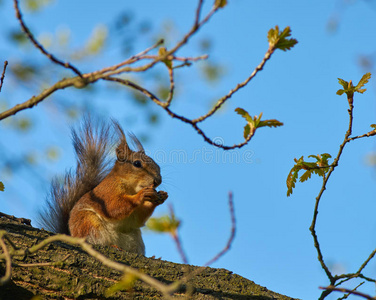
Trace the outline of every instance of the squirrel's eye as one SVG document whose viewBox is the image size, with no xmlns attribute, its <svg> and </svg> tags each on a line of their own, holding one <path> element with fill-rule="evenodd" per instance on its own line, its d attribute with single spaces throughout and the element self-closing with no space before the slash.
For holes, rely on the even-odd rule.
<svg viewBox="0 0 376 300">
<path fill-rule="evenodd" d="M 137 160 L 133 162 L 133 165 L 138 168 L 141 168 L 142 164 L 141 165 L 141 161 Z"/>
</svg>

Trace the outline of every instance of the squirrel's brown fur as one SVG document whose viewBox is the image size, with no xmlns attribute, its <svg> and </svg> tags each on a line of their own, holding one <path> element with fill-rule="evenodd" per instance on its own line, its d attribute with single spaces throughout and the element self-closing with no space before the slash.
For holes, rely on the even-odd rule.
<svg viewBox="0 0 376 300">
<path fill-rule="evenodd" d="M 141 144 L 135 136 L 131 135 L 132 140 L 136 146 L 138 151 L 130 150 L 124 132 L 118 123 L 114 121 L 112 125 L 102 124 L 94 124 L 90 118 L 85 118 L 82 127 L 79 131 L 72 130 L 73 143 L 77 158 L 76 173 L 68 172 L 62 184 L 56 178 L 52 184 L 50 196 L 47 200 L 47 207 L 40 215 L 41 223 L 45 228 L 58 233 L 63 233 L 78 237 L 86 237 L 88 241 L 94 244 L 113 245 L 128 251 L 144 254 L 144 247 L 140 229 L 153 212 L 155 207 L 163 203 L 168 197 L 166 192 L 154 190 L 162 181 L 159 166 L 149 157 L 145 153 Z M 119 138 L 116 153 L 117 159 L 112 169 L 109 168 L 108 156 L 115 136 Z"/>
</svg>

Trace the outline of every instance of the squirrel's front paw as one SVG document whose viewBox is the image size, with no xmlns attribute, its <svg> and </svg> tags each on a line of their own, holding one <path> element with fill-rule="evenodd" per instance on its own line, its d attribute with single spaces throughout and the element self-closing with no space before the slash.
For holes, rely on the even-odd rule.
<svg viewBox="0 0 376 300">
<path fill-rule="evenodd" d="M 158 193 L 159 203 L 157 204 L 161 204 L 165 202 L 164 201 L 168 198 L 168 193 L 164 191 L 159 191 Z"/>
<path fill-rule="evenodd" d="M 157 194 L 158 198 L 152 201 L 155 204 L 159 205 L 165 202 L 165 201 L 168 197 L 168 196 L 167 192 L 161 191 L 157 192 Z"/>
<path fill-rule="evenodd" d="M 145 188 L 140 191 L 141 193 L 141 197 L 143 201 L 148 201 L 153 203 L 157 201 L 158 201 L 159 197 L 157 192 L 154 188 L 148 187 L 146 188 Z"/>
</svg>

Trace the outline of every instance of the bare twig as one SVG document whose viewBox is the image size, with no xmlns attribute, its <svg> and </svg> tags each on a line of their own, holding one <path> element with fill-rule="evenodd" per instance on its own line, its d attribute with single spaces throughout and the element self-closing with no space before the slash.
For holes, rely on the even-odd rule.
<svg viewBox="0 0 376 300">
<path fill-rule="evenodd" d="M 360 274 L 367 265 L 372 258 L 374 257 L 376 253 L 376 249 L 375 249 L 364 262 L 356 273 L 359 274 Z"/>
<path fill-rule="evenodd" d="M 337 291 L 339 292 L 351 294 L 359 296 L 369 300 L 375 300 L 376 298 L 366 294 L 359 292 L 358 291 L 344 288 L 340 288 L 332 286 L 328 286 L 326 287 L 319 287 L 320 289 L 333 291 Z"/>
<path fill-rule="evenodd" d="M 171 232 L 171 234 L 176 245 L 178 250 L 178 252 L 183 262 L 183 263 L 188 264 L 188 260 L 184 250 L 183 249 L 182 245 L 178 232 L 177 228 L 174 232 Z M 173 208 L 173 207 L 171 204 L 167 207 L 169 207 L 171 218 L 173 219 L 175 218 L 175 214 Z"/>
<path fill-rule="evenodd" d="M 118 69 L 123 66 L 132 64 L 136 62 L 141 59 L 146 58 L 148 57 L 144 56 L 144 55 L 164 43 L 164 39 L 160 39 L 160 40 L 150 47 L 137 54 L 118 64 L 108 67 L 102 69 L 98 71 L 90 73 L 90 75 L 95 75 L 101 73 L 103 74 L 110 71 L 114 71 Z M 156 56 L 152 56 L 152 59 L 156 59 L 158 57 Z"/>
<path fill-rule="evenodd" d="M 44 90 L 43 92 L 36 96 L 31 97 L 30 99 L 20 104 L 18 104 L 11 108 L 1 113 L 0 114 L 0 120 L 4 119 L 10 116 L 14 115 L 18 112 L 28 108 L 31 108 L 45 99 L 52 94 L 58 90 L 63 89 L 67 87 L 73 86 L 77 79 L 77 77 L 73 77 L 75 78 L 68 79 L 64 79 L 59 81 L 52 86 Z"/>
<path fill-rule="evenodd" d="M 276 50 L 273 48 L 269 48 L 260 64 L 256 67 L 252 73 L 246 80 L 241 83 L 237 84 L 235 88 L 231 90 L 230 91 L 230 92 L 218 100 L 216 104 L 214 106 L 207 114 L 193 120 L 191 120 L 195 123 L 198 123 L 203 121 L 214 114 L 228 99 L 232 97 L 232 95 L 242 88 L 246 86 L 257 74 L 258 72 L 262 70 L 264 66 L 274 52 Z"/>
<path fill-rule="evenodd" d="M 172 61 L 181 61 L 185 63 L 198 61 L 201 60 L 205 60 L 209 57 L 206 53 L 205 55 L 203 55 L 195 57 L 178 57 L 174 55 L 168 55 L 166 58 L 167 60 Z M 139 58 L 141 59 L 152 59 L 152 60 L 156 59 L 161 56 L 155 55 L 144 55 Z"/>
<path fill-rule="evenodd" d="M 38 267 L 51 266 L 55 266 L 59 265 L 68 259 L 71 255 L 72 254 L 67 254 L 62 260 L 53 262 L 43 263 L 34 263 L 26 264 L 14 263 L 12 264 L 18 267 Z"/>
<path fill-rule="evenodd" d="M 348 139 L 349 142 L 360 138 L 368 137 L 376 135 L 376 131 L 374 130 L 372 131 L 371 131 L 365 134 L 349 138 Z"/>
<path fill-rule="evenodd" d="M 231 218 L 231 231 L 230 236 L 225 246 L 222 251 L 220 251 L 217 255 L 207 262 L 204 266 L 209 266 L 211 265 L 219 259 L 226 253 L 230 250 L 232 244 L 235 237 L 236 231 L 236 221 L 234 209 L 233 197 L 233 193 L 230 191 L 228 196 L 229 200 L 229 207 Z"/>
<path fill-rule="evenodd" d="M 327 174 L 323 180 L 323 183 L 320 191 L 316 199 L 313 218 L 311 223 L 310 230 L 314 240 L 314 245 L 317 251 L 318 255 L 318 259 L 327 276 L 329 279 L 331 285 L 335 285 L 335 279 L 334 277 L 325 263 L 318 239 L 315 229 L 316 223 L 317 221 L 318 209 L 321 198 L 326 188 L 326 185 L 328 181 L 336 166 L 337 166 L 345 146 L 348 142 L 348 139 L 351 134 L 352 130 L 353 114 L 353 101 L 349 101 L 349 105 L 350 107 L 348 111 L 349 115 L 349 125 L 343 142 L 340 146 L 339 151 L 334 161 Z M 323 300 L 323 294 L 321 298 Z"/>
<path fill-rule="evenodd" d="M 348 293 L 346 294 L 342 297 L 337 300 L 340 300 L 347 299 L 351 294 L 352 293 Z M 361 286 L 365 283 L 364 281 L 359 284 L 353 289 L 352 290 L 353 292 L 357 290 L 360 286 Z"/>
<path fill-rule="evenodd" d="M 146 89 L 128 80 L 116 77 L 104 77 L 101 79 L 108 81 L 114 81 L 133 88 L 139 91 L 148 97 L 154 102 L 161 107 L 173 118 L 179 119 L 181 121 L 191 125 L 195 129 L 197 133 L 203 137 L 206 142 L 216 147 L 221 148 L 225 150 L 240 148 L 247 144 L 250 141 L 254 134 L 252 131 L 245 140 L 241 143 L 232 145 L 233 146 L 219 144 L 219 143 L 214 141 L 207 136 L 198 126 L 193 120 L 187 118 L 177 114 L 170 110 L 169 107 L 166 107 L 165 102 L 163 102 L 155 95 Z M 0 118 L 1 120 L 1 113 Z"/>
<path fill-rule="evenodd" d="M 46 50 L 35 38 L 23 20 L 21 12 L 19 6 L 18 0 L 14 0 L 14 7 L 16 12 L 16 16 L 24 32 L 32 43 L 38 49 L 53 62 L 73 71 L 76 74 L 80 77 L 82 77 L 81 73 L 78 69 L 68 62 L 64 62 L 60 60 L 50 53 L 46 51 Z"/>
<path fill-rule="evenodd" d="M 200 16 L 203 4 L 203 0 L 199 0 L 198 7 L 197 5 L 196 13 L 195 17 L 194 26 L 199 26 Z"/>
<path fill-rule="evenodd" d="M 168 71 L 170 82 L 170 87 L 168 96 L 165 103 L 164 104 L 165 107 L 168 107 L 171 103 L 174 93 L 175 86 L 174 79 L 174 70 L 172 66 L 170 67 L 168 67 Z M 171 63 L 172 65 L 172 62 Z"/>
<path fill-rule="evenodd" d="M 3 70 L 0 80 L 0 93 L 3 85 L 3 84 L 5 76 L 6 69 L 8 64 L 8 61 L 5 61 L 4 64 Z"/>
<path fill-rule="evenodd" d="M 173 98 L 175 88 L 174 73 L 172 65 L 168 67 L 170 87 L 168 96 L 165 102 L 161 100 L 148 90 L 128 80 L 119 78 L 114 78 L 115 75 L 132 72 L 143 72 L 150 69 L 160 62 L 170 61 L 171 63 L 175 60 L 184 62 L 178 67 L 189 65 L 191 61 L 196 61 L 202 59 L 206 59 L 207 55 L 196 57 L 177 57 L 175 54 L 201 27 L 209 21 L 214 14 L 221 7 L 214 3 L 210 11 L 201 20 L 201 14 L 204 0 L 199 0 L 195 13 L 195 17 L 194 22 L 189 31 L 169 50 L 163 55 L 146 55 L 152 50 L 156 48 L 163 43 L 162 39 L 152 46 L 122 62 L 112 66 L 88 73 L 82 74 L 74 67 L 68 63 L 63 63 L 51 54 L 46 51 L 36 40 L 24 22 L 19 7 L 18 0 L 14 0 L 16 14 L 22 28 L 28 37 L 37 48 L 50 59 L 54 62 L 64 66 L 73 70 L 79 76 L 73 78 L 63 79 L 59 81 L 39 94 L 20 104 L 18 104 L 4 112 L 0 113 L 0 120 L 4 119 L 20 111 L 34 106 L 44 100 L 49 96 L 59 90 L 74 86 L 78 88 L 82 88 L 101 79 L 117 82 L 138 90 L 164 109 L 170 116 L 191 125 L 199 135 L 203 137 L 206 142 L 216 147 L 226 150 L 240 148 L 247 144 L 254 135 L 254 131 L 247 136 L 243 142 L 232 145 L 222 145 L 209 138 L 198 125 L 198 124 L 214 114 L 226 101 L 240 89 L 246 86 L 264 66 L 275 50 L 274 46 L 270 46 L 262 61 L 245 81 L 239 84 L 226 95 L 218 100 L 214 107 L 206 114 L 195 119 L 189 119 L 172 111 L 169 107 Z M 140 66 L 130 66 L 141 59 L 150 59 L 153 60 Z"/>
<path fill-rule="evenodd" d="M 360 267 L 356 273 L 342 274 L 333 276 L 325 262 L 323 256 L 318 239 L 315 229 L 317 220 L 319 204 L 326 187 L 328 181 L 335 168 L 337 167 L 343 151 L 346 144 L 355 139 L 372 136 L 376 134 L 374 130 L 369 132 L 366 134 L 350 138 L 352 133 L 353 121 L 353 112 L 354 108 L 353 101 L 353 94 L 348 94 L 348 99 L 349 107 L 348 111 L 349 117 L 349 124 L 343 141 L 339 148 L 338 153 L 333 162 L 329 167 L 329 171 L 323 178 L 323 183 L 315 202 L 314 212 L 310 230 L 313 237 L 315 247 L 318 255 L 318 259 L 327 276 L 329 279 L 331 286 L 327 288 L 321 288 L 324 289 L 319 299 L 323 299 L 333 291 L 342 291 L 350 294 L 363 295 L 355 291 L 357 289 L 351 290 L 342 289 L 337 287 L 353 278 L 361 278 L 370 282 L 376 282 L 374 279 L 366 277 L 361 273 L 367 265 L 371 259 L 373 259 L 376 254 L 376 249 L 373 251 Z M 368 299 L 374 299 L 373 297 Z"/>
</svg>

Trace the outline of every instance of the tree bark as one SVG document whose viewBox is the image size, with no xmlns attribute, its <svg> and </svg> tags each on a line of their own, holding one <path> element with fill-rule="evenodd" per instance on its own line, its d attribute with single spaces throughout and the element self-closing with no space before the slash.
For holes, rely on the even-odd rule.
<svg viewBox="0 0 376 300">
<path fill-rule="evenodd" d="M 84 252 L 80 248 L 59 242 L 51 244 L 34 254 L 30 254 L 25 257 L 13 257 L 12 276 L 10 283 L 0 287 L 0 300 L 16 299 L 20 300 L 31 299 L 35 296 L 40 296 L 33 299 L 154 299 L 163 297 L 158 291 L 141 281 L 137 281 L 131 290 L 117 292 L 109 297 L 105 298 L 105 291 L 121 279 L 122 274 L 103 265 L 98 261 Z M 173 297 L 180 298 L 190 292 L 193 299 L 235 299 L 244 300 L 248 299 L 261 300 L 294 300 L 292 298 L 275 293 L 225 269 L 217 269 L 207 267 L 189 280 Z M 124 263 L 145 273 L 166 284 L 179 280 L 186 274 L 195 270 L 199 267 L 189 265 L 179 264 L 129 253 L 110 247 L 95 247 L 100 252 L 113 260 Z M 25 249 L 53 234 L 21 223 L 26 219 L 11 219 L 0 215 L 0 230 L 6 230 L 14 244 L 19 248 Z M 16 264 L 52 263 L 61 261 L 53 266 L 45 266 L 21 267 Z M 5 262 L 0 260 L 0 277 L 5 274 Z"/>
</svg>

